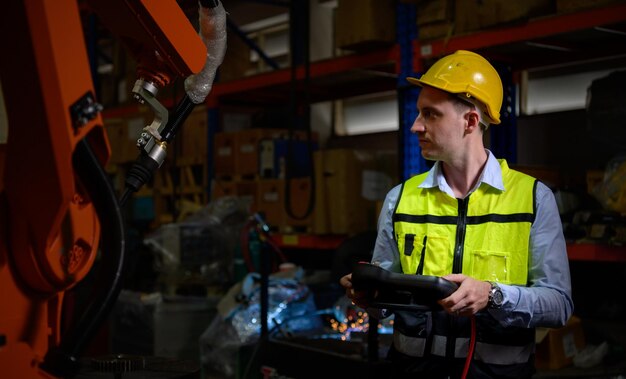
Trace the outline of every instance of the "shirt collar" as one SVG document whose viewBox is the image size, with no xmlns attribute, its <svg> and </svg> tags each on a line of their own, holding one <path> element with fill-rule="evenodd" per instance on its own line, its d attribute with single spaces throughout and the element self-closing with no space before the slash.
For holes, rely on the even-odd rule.
<svg viewBox="0 0 626 379">
<path fill-rule="evenodd" d="M 487 149 L 485 149 L 488 155 L 488 160 L 474 189 L 470 193 L 479 187 L 483 183 L 501 191 L 505 191 L 503 183 L 501 167 L 498 161 L 492 153 Z M 445 178 L 442 171 L 441 162 L 437 161 L 429 171 L 425 179 L 418 187 L 421 188 L 428 188 L 439 187 L 440 190 L 454 197 L 454 195 Z"/>
</svg>

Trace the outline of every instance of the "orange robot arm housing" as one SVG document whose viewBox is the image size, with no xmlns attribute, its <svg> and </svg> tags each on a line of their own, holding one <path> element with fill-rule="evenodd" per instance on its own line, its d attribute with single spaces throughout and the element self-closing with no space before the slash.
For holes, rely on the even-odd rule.
<svg viewBox="0 0 626 379">
<path fill-rule="evenodd" d="M 3 176 L 0 182 L 0 369 L 4 378 L 35 378 L 63 376 L 64 369 L 43 364 L 52 349 L 61 349 L 73 361 L 80 350 L 61 327 L 61 314 L 64 294 L 84 278 L 94 265 L 98 251 L 102 250 L 102 260 L 108 259 L 99 241 L 106 231 L 101 222 L 105 212 L 98 205 L 98 197 L 103 195 L 88 174 L 94 169 L 86 166 L 86 150 L 100 168 L 107 162 L 110 151 L 94 92 L 77 0 L 25 0 L 7 2 L 0 13 L 0 48 L 4 53 L 0 63 L 0 80 L 3 89 L 9 125 L 8 141 L 0 156 Z M 90 0 L 89 4 L 104 23 L 130 47 L 139 61 L 142 76 L 164 86 L 177 76 L 187 76 L 200 70 L 206 58 L 206 47 L 175 1 Z M 113 248 L 123 250 L 123 228 L 114 237 L 121 241 Z M 110 284 L 119 285 L 119 278 L 111 278 Z M 109 291 L 107 302 L 117 295 Z M 124 262 L 114 262 L 118 271 Z M 124 258 L 121 250 L 116 259 Z"/>
</svg>

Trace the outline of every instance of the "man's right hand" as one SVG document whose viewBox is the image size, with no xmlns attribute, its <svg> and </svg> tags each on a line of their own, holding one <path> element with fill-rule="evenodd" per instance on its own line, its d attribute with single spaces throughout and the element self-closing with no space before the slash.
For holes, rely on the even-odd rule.
<svg viewBox="0 0 626 379">
<path fill-rule="evenodd" d="M 340 285 L 346 289 L 346 296 L 351 299 L 352 302 L 359 307 L 364 309 L 368 308 L 370 302 L 372 298 L 371 294 L 367 291 L 355 291 L 352 284 L 352 274 L 347 274 L 340 279 Z"/>
</svg>

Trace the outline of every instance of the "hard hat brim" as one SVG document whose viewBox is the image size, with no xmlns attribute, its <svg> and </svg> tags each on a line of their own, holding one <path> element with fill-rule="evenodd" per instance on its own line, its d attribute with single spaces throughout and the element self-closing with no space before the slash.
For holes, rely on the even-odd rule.
<svg viewBox="0 0 626 379">
<path fill-rule="evenodd" d="M 406 80 L 410 83 L 414 85 L 421 86 L 419 87 L 423 86 L 423 84 L 418 78 L 412 77 L 406 77 Z"/>
</svg>

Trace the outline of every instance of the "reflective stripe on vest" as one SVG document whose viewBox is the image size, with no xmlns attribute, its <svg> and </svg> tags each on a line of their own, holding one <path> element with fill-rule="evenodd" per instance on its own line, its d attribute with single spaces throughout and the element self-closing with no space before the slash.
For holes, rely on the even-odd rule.
<svg viewBox="0 0 626 379">
<path fill-rule="evenodd" d="M 491 344 L 483 342 L 476 342 L 473 359 L 489 364 L 497 364 L 499 365 L 527 363 L 534 351 L 534 344 L 531 343 L 524 346 L 512 346 L 497 344 Z M 426 338 L 407 336 L 397 331 L 394 331 L 393 339 L 395 348 L 400 352 L 406 355 L 414 357 L 425 357 Z M 430 352 L 433 355 L 444 357 L 446 356 L 447 337 L 440 335 L 434 335 L 432 341 Z M 469 348 L 469 338 L 456 338 L 455 343 L 454 358 L 466 358 Z"/>
<path fill-rule="evenodd" d="M 436 188 L 418 188 L 428 173 L 412 177 L 404 183 L 394 214 L 394 233 L 400 253 L 400 262 L 404 273 L 442 276 L 453 272 L 465 274 L 479 280 L 488 280 L 506 284 L 527 285 L 528 263 L 528 246 L 531 228 L 535 213 L 534 178 L 510 169 L 504 160 L 499 160 L 505 189 L 501 191 L 484 184 L 464 200 L 455 199 Z"/>
</svg>

